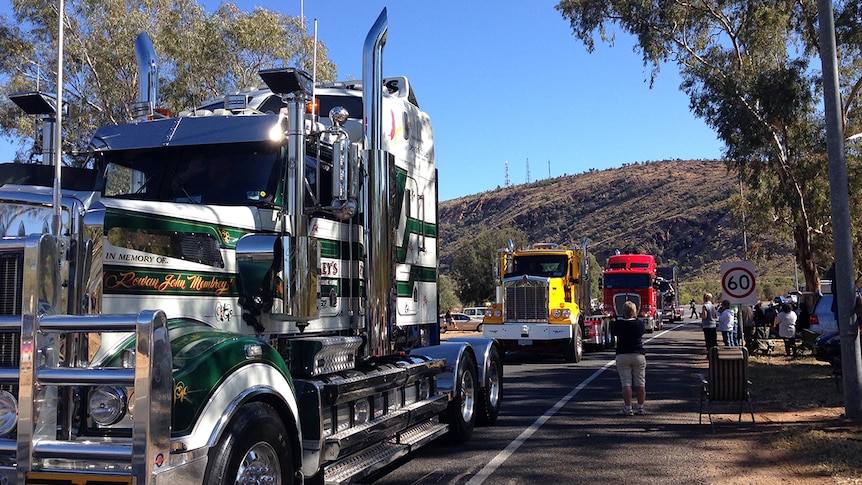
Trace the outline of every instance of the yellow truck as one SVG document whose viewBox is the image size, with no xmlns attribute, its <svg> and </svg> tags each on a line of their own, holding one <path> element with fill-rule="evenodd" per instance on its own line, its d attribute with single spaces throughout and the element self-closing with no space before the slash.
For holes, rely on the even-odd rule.
<svg viewBox="0 0 862 485">
<path fill-rule="evenodd" d="M 537 243 L 516 250 L 510 242 L 509 247 L 498 250 L 494 267 L 496 290 L 496 302 L 486 312 L 483 328 L 484 336 L 498 340 L 505 351 L 523 351 L 561 354 L 568 362 L 580 362 L 586 341 L 604 347 L 611 345 L 609 318 L 590 315 L 589 272 L 586 250 L 588 239 L 579 247 L 568 247 L 550 243 Z"/>
</svg>

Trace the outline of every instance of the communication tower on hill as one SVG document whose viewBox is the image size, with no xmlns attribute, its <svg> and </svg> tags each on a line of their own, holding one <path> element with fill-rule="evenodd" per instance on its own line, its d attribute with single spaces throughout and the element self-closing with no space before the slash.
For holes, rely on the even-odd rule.
<svg viewBox="0 0 862 485">
<path fill-rule="evenodd" d="M 505 187 L 509 188 L 510 184 L 509 169 L 509 164 L 508 160 L 506 160 L 505 165 Z"/>
<path fill-rule="evenodd" d="M 526 161 L 526 182 L 529 184 L 531 182 L 530 169 L 529 162 L 529 158 L 527 158 Z"/>
</svg>

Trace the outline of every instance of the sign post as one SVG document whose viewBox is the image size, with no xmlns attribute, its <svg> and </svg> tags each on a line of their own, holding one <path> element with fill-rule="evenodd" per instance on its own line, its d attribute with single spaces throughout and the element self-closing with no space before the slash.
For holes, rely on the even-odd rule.
<svg viewBox="0 0 862 485">
<path fill-rule="evenodd" d="M 756 289 L 756 279 L 754 263 L 750 261 L 742 261 L 738 262 L 726 262 L 721 264 L 722 298 L 730 301 L 731 304 L 754 304 L 758 301 Z"/>
</svg>

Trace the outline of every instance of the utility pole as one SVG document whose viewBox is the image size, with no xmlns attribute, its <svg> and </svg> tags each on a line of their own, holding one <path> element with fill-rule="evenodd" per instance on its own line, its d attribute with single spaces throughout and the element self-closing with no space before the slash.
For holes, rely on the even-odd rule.
<svg viewBox="0 0 862 485">
<path fill-rule="evenodd" d="M 740 196 L 742 207 L 742 233 L 743 237 L 744 257 L 743 259 L 748 260 L 747 243 L 747 238 L 745 220 L 746 211 L 745 213 L 746 202 L 744 197 L 742 176 L 740 175 L 739 181 L 740 191 Z M 797 287 L 798 290 L 798 284 Z"/>
<path fill-rule="evenodd" d="M 843 374 L 845 405 L 845 415 L 852 420 L 862 419 L 862 359 L 858 334 L 858 327 L 855 323 L 855 300 L 854 263 L 850 228 L 849 199 L 844 151 L 843 119 L 841 106 L 832 0 L 817 0 L 819 31 L 820 54 L 822 66 L 824 93 L 824 111 L 826 122 L 826 134 L 834 247 L 835 251 L 835 278 L 833 282 L 841 344 L 841 359 Z"/>
<path fill-rule="evenodd" d="M 506 159 L 505 166 L 505 186 L 506 188 L 510 187 L 509 167 L 509 163 Z"/>
</svg>

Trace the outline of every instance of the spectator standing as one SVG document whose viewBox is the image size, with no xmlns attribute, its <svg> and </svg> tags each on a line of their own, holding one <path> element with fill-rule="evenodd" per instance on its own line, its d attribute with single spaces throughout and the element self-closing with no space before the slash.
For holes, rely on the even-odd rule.
<svg viewBox="0 0 862 485">
<path fill-rule="evenodd" d="M 718 328 L 722 335 L 723 342 L 725 346 L 736 346 L 735 331 L 735 316 L 733 311 L 730 307 L 730 302 L 727 300 L 722 300 L 720 307 L 720 312 L 718 324 Z"/>
<path fill-rule="evenodd" d="M 701 320 L 707 352 L 713 347 L 717 346 L 717 335 L 718 313 L 716 308 L 712 301 L 713 297 L 711 293 L 705 293 L 703 296 L 703 304 L 701 308 Z"/>
<path fill-rule="evenodd" d="M 781 310 L 776 317 L 779 337 L 784 340 L 786 356 L 796 357 L 796 344 L 795 346 L 797 316 L 793 310 L 790 303 L 784 302 L 780 308 Z"/>
<path fill-rule="evenodd" d="M 805 301 L 800 301 L 799 306 L 800 311 L 797 320 L 797 330 L 808 329 L 810 326 L 810 318 L 811 314 L 810 312 L 808 303 Z"/>
<path fill-rule="evenodd" d="M 738 319 L 738 345 L 743 346 L 747 346 L 747 344 L 753 337 L 754 330 L 753 319 L 753 311 L 751 306 L 747 304 L 743 304 L 739 306 Z"/>
<path fill-rule="evenodd" d="M 455 323 L 450 311 L 448 309 L 445 315 L 445 316 L 445 319 L 447 327 L 447 328 L 450 327 L 454 330 L 459 330 L 456 324 Z"/>
<path fill-rule="evenodd" d="M 611 331 L 616 340 L 616 365 L 621 382 L 624 407 L 620 414 L 625 415 L 644 415 L 645 389 L 645 374 L 646 364 L 645 351 L 642 338 L 645 333 L 645 326 L 643 321 L 636 318 L 637 308 L 635 304 L 629 301 L 623 305 L 623 316 L 612 323 Z M 632 405 L 633 389 L 638 408 L 633 410 Z"/>
<path fill-rule="evenodd" d="M 692 298 L 689 303 L 690 305 L 690 317 L 688 318 L 696 318 L 697 316 L 695 299 Z"/>
</svg>

